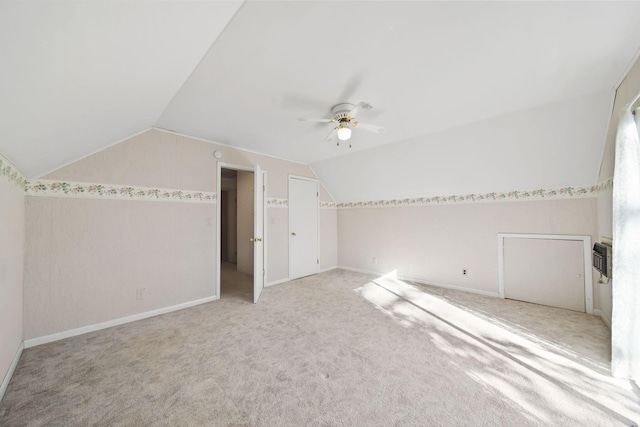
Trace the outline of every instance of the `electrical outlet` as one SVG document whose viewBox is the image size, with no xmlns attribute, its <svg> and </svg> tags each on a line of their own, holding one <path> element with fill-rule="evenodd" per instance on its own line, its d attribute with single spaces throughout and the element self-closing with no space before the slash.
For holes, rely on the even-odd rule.
<svg viewBox="0 0 640 427">
<path fill-rule="evenodd" d="M 145 288 L 138 288 L 136 291 L 136 300 L 143 300 L 144 298 Z"/>
<path fill-rule="evenodd" d="M 462 271 L 462 275 L 467 276 L 468 274 L 468 270 L 467 268 L 463 268 Z"/>
</svg>

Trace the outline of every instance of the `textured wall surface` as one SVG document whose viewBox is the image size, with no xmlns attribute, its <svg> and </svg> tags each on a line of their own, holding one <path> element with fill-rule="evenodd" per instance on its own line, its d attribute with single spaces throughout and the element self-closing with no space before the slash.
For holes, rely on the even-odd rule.
<svg viewBox="0 0 640 427">
<path fill-rule="evenodd" d="M 215 221 L 215 204 L 207 204 L 27 197 L 27 230 L 25 280 L 25 339 L 33 338 L 204 298 L 215 294 Z M 143 289 L 143 300 L 136 299 L 137 289 Z"/>
<path fill-rule="evenodd" d="M 19 174 L 13 167 L 8 165 L 4 158 L 0 155 L 0 384 L 3 381 L 19 348 L 23 338 L 23 275 L 25 230 L 24 209 L 25 199 L 23 186 L 9 176 L 9 172 Z"/>
<path fill-rule="evenodd" d="M 206 191 L 216 191 L 216 160 L 213 156 L 214 150 L 222 153 L 221 162 L 238 166 L 253 167 L 258 163 L 262 169 L 268 171 L 268 197 L 287 197 L 288 174 L 315 178 L 313 171 L 306 165 L 236 149 L 229 147 L 156 130 L 151 130 L 71 164 L 47 175 L 42 178 L 94 183 L 120 184 Z M 322 187 L 320 197 L 321 201 L 334 201 Z"/>
<path fill-rule="evenodd" d="M 338 209 L 338 258 L 340 266 L 385 273 L 395 270 L 402 276 L 442 283 L 472 290 L 498 294 L 498 233 L 574 234 L 595 236 L 597 232 L 596 211 L 596 198 L 583 199 L 472 204 L 419 207 L 409 207 L 346 209 Z M 468 269 L 469 275 L 462 276 L 462 268 Z"/>
<path fill-rule="evenodd" d="M 25 274 L 25 338 L 30 339 L 209 297 L 215 296 L 217 228 L 215 199 L 194 203 L 172 196 L 166 201 L 150 201 L 124 197 L 84 197 L 83 193 L 67 193 L 61 189 L 44 195 L 36 193 L 27 197 L 26 208 L 27 220 Z M 219 162 L 244 167 L 254 167 L 257 162 L 268 173 L 267 197 L 286 198 L 289 173 L 314 178 L 313 172 L 308 166 L 155 130 L 151 130 L 65 167 L 42 178 L 54 182 L 70 182 L 210 192 L 216 192 L 217 161 L 212 152 L 219 151 L 224 155 Z M 272 226 L 267 219 L 267 282 L 287 279 L 288 261 L 286 208 L 267 208 L 285 217 Z M 324 241 L 330 253 L 336 250 L 335 233 L 329 232 L 333 239 Z M 334 201 L 323 188 L 320 199 L 324 202 Z M 142 300 L 136 297 L 137 289 L 144 289 Z"/>
<path fill-rule="evenodd" d="M 321 209 L 319 218 L 320 230 L 319 242 L 320 248 L 320 271 L 338 266 L 338 256 L 337 245 L 330 244 L 330 243 L 338 240 L 338 229 L 337 225 L 338 217 L 338 209 Z"/>
</svg>

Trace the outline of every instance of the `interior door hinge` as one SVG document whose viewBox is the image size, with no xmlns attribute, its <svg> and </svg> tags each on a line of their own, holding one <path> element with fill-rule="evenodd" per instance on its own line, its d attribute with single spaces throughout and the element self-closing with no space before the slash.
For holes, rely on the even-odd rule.
<svg viewBox="0 0 640 427">
<path fill-rule="evenodd" d="M 319 259 L 317 259 L 317 264 L 319 264 Z"/>
<path fill-rule="evenodd" d="M 266 274 L 265 270 L 263 270 L 263 276 L 267 275 Z"/>
</svg>

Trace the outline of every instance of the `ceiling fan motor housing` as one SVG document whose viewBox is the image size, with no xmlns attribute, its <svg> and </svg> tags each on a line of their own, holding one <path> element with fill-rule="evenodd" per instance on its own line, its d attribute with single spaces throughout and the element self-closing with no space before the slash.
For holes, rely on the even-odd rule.
<svg viewBox="0 0 640 427">
<path fill-rule="evenodd" d="M 354 109 L 355 105 L 348 103 L 342 103 L 335 105 L 332 109 L 332 113 L 334 120 L 342 122 L 348 122 L 350 118 L 348 118 L 348 113 Z"/>
</svg>

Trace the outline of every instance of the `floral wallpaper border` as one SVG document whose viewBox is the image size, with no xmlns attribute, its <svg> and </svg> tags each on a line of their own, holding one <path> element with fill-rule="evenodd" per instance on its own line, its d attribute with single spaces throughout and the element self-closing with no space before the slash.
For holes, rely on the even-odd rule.
<svg viewBox="0 0 640 427">
<path fill-rule="evenodd" d="M 320 208 L 325 209 L 336 209 L 337 207 L 337 203 L 333 202 L 322 202 L 321 200 L 320 204 Z"/>
<path fill-rule="evenodd" d="M 27 183 L 27 178 L 10 162 L 6 158 L 0 154 L 0 177 L 5 178 L 8 182 L 13 184 L 20 188 L 24 189 Z"/>
<path fill-rule="evenodd" d="M 412 198 L 385 200 L 350 202 L 341 202 L 336 204 L 338 209 L 365 208 L 442 205 L 449 204 L 457 204 L 480 203 L 536 200 L 582 198 L 588 198 L 597 197 L 598 193 L 606 190 L 612 188 L 613 183 L 613 179 L 611 178 L 596 185 L 587 187 L 564 187 L 556 189 L 541 189 L 525 191 L 495 192 L 480 194 L 476 194 L 441 196 Z"/>
<path fill-rule="evenodd" d="M 23 188 L 27 196 L 46 196 L 132 200 L 166 201 L 200 203 L 216 203 L 216 192 L 209 192 L 167 189 L 146 187 L 80 183 L 52 180 L 40 180 L 30 183 L 23 174 L 0 154 L 0 175 L 18 187 Z M 586 187 L 564 187 L 556 189 L 542 189 L 523 191 L 497 192 L 473 194 L 382 200 L 350 202 L 320 202 L 320 208 L 325 209 L 379 208 L 384 207 L 419 206 L 498 202 L 597 197 L 598 193 L 611 190 L 613 186 L 613 177 L 592 186 Z M 288 208 L 288 198 L 267 198 L 267 207 Z"/>
<path fill-rule="evenodd" d="M 288 208 L 288 199 L 272 198 L 267 198 L 267 207 L 286 208 Z"/>
<path fill-rule="evenodd" d="M 288 199 L 276 198 L 267 198 L 267 207 L 282 208 L 288 208 Z M 320 201 L 320 209 L 336 209 L 338 205 L 334 202 L 326 202 Z"/>
<path fill-rule="evenodd" d="M 93 184 L 69 182 L 53 180 L 40 180 L 33 182 L 27 182 L 25 188 L 26 196 L 47 196 L 89 198 L 99 198 L 119 200 L 135 200 L 181 202 L 202 203 L 216 203 L 216 192 L 210 192 L 179 190 L 133 186 L 124 186 L 101 184 Z"/>
</svg>

